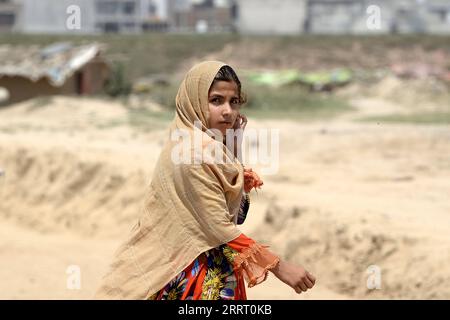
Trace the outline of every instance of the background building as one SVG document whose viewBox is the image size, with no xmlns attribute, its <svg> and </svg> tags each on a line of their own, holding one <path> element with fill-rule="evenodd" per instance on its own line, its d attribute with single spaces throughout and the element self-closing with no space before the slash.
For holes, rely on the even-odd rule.
<svg viewBox="0 0 450 320">
<path fill-rule="evenodd" d="M 152 24 L 158 26 L 162 24 L 167 26 L 168 12 L 168 2 L 164 0 L 60 0 L 56 1 L 52 0 L 15 0 L 18 13 L 15 23 L 17 31 L 27 33 L 81 33 L 85 34 L 114 32 L 117 33 L 138 33 L 151 28 Z M 80 10 L 80 29 L 74 29 L 67 26 L 67 21 L 71 14 L 67 11 L 70 6 L 77 6 Z"/>
<path fill-rule="evenodd" d="M 355 34 L 417 33 L 450 34 L 450 0 L 330 0 L 57 0 L 0 0 L 0 32 L 15 31 L 29 33 L 138 33 L 148 31 L 194 32 L 238 32 L 244 34 Z M 67 28 L 69 14 L 67 10 L 72 4 L 80 8 L 81 27 L 77 29 Z M 375 13 L 368 8 L 379 8 L 380 23 L 375 27 L 368 27 L 368 21 Z"/>
<path fill-rule="evenodd" d="M 206 0 L 202 1 L 179 2 L 172 8 L 171 27 L 173 31 L 201 32 L 226 32 L 233 31 L 235 22 L 232 13 L 232 8 L 233 2 L 225 0 Z"/>
<path fill-rule="evenodd" d="M 16 28 L 18 16 L 19 15 L 20 7 L 17 3 L 12 0 L 0 0 L 0 32 L 8 32 L 12 31 Z"/>
<path fill-rule="evenodd" d="M 298 34 L 303 32 L 306 9 L 306 1 L 302 0 L 244 0 L 235 2 L 237 6 L 236 13 L 236 24 L 237 28 L 240 33 L 267 34 Z"/>
</svg>

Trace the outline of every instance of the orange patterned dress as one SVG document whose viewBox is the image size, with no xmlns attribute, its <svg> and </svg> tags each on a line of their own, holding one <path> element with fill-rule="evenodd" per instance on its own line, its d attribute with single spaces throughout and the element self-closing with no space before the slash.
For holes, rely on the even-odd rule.
<svg viewBox="0 0 450 320">
<path fill-rule="evenodd" d="M 268 250 L 268 246 L 262 245 L 242 233 L 238 238 L 202 253 L 193 262 L 161 289 L 148 299 L 153 300 L 247 300 L 244 280 L 248 283 L 248 287 L 252 287 L 264 281 L 267 277 L 269 270 L 277 265 L 280 258 Z M 243 224 L 249 207 L 249 196 L 243 198 L 237 224 Z"/>
</svg>

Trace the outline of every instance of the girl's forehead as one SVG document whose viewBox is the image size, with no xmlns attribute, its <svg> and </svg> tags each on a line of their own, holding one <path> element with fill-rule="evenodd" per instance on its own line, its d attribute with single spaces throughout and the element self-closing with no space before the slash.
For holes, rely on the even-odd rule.
<svg viewBox="0 0 450 320">
<path fill-rule="evenodd" d="M 237 84 L 233 81 L 215 81 L 211 86 L 210 91 L 209 89 L 210 94 L 213 94 L 214 92 L 218 92 L 230 94 L 237 94 L 238 92 L 238 88 Z"/>
</svg>

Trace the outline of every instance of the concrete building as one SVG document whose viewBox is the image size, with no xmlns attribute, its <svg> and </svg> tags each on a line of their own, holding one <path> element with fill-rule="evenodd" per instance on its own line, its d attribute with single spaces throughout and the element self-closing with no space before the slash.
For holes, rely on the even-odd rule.
<svg viewBox="0 0 450 320">
<path fill-rule="evenodd" d="M 122 1 L 118 0 L 114 1 L 108 0 L 95 0 L 95 14 L 94 18 L 95 22 L 95 30 L 107 33 L 109 32 L 118 33 L 137 33 L 142 31 L 142 20 L 145 15 L 142 11 L 143 7 L 141 1 L 137 0 L 124 0 Z"/>
<path fill-rule="evenodd" d="M 427 5 L 426 15 L 427 27 L 427 32 L 435 34 L 450 34 L 450 1 L 446 0 L 436 0 Z"/>
<path fill-rule="evenodd" d="M 16 0 L 20 7 L 20 13 L 16 30 L 25 33 L 92 33 L 95 31 L 94 27 L 93 2 L 90 0 L 60 0 L 56 1 L 48 0 Z M 75 11 L 71 10 L 75 8 Z"/>
<path fill-rule="evenodd" d="M 237 6 L 236 11 L 236 26 L 239 32 L 249 34 L 298 34 L 303 33 L 306 10 L 306 0 L 235 0 Z"/>
<path fill-rule="evenodd" d="M 236 25 L 239 32 L 257 34 L 298 34 L 302 33 L 319 34 L 372 34 L 407 33 L 450 34 L 450 0 L 400 0 L 396 1 L 384 0 L 235 0 L 237 15 Z"/>
<path fill-rule="evenodd" d="M 179 1 L 173 6 L 171 13 L 171 30 L 175 31 L 204 33 L 205 32 L 229 32 L 234 30 L 234 18 L 232 15 L 232 1 L 224 0 L 200 0 L 198 1 L 185 2 Z"/>
<path fill-rule="evenodd" d="M 158 26 L 167 22 L 169 14 L 168 0 L 54 0 L 15 0 L 18 4 L 20 13 L 16 23 L 16 30 L 20 32 L 29 33 L 80 33 L 84 34 L 103 33 L 113 32 L 114 33 L 139 33 L 143 30 L 152 28 L 152 24 Z M 79 27 L 77 27 L 75 22 L 78 17 L 79 23 Z"/>
<path fill-rule="evenodd" d="M 0 31 L 16 31 L 30 33 L 137 33 L 145 31 L 204 32 L 222 32 L 237 31 L 244 34 L 289 34 L 294 35 L 303 33 L 318 34 L 366 34 L 411 33 L 450 34 L 450 0 L 261 0 L 0 0 Z M 79 10 L 79 28 L 74 28 L 74 17 L 77 13 L 74 8 Z"/>
<path fill-rule="evenodd" d="M 20 5 L 12 0 L 0 0 L 0 32 L 8 32 L 15 31 L 15 30 L 20 9 Z"/>
<path fill-rule="evenodd" d="M 397 5 L 395 15 L 396 19 L 395 21 L 396 31 L 400 33 L 409 33 L 414 32 L 436 34 L 450 34 L 450 0 L 421 0 L 411 1 L 403 0 Z"/>
<path fill-rule="evenodd" d="M 174 1 L 168 0 L 141 0 L 142 27 L 143 31 L 168 31 L 170 24 L 170 17 L 171 3 Z"/>
<path fill-rule="evenodd" d="M 305 32 L 315 34 L 372 34 L 403 33 L 426 33 L 435 34 L 437 33 L 450 34 L 450 0 L 400 0 L 396 1 L 382 0 L 307 0 L 307 11 L 305 23 Z"/>
</svg>

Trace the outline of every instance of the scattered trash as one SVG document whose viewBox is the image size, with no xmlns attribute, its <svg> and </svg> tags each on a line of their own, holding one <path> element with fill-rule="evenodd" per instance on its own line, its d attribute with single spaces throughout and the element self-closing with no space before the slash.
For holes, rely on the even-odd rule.
<svg viewBox="0 0 450 320">
<path fill-rule="evenodd" d="M 299 83 L 307 86 L 314 91 L 331 90 L 336 87 L 349 83 L 352 79 L 352 74 L 350 70 L 340 68 L 342 69 L 336 69 L 329 71 L 307 72 L 302 72 L 295 70 L 272 71 L 260 72 L 249 72 L 248 75 L 249 80 L 255 84 L 260 85 L 267 85 L 277 87 L 295 83 Z"/>
<path fill-rule="evenodd" d="M 285 70 L 281 71 L 268 71 L 257 73 L 259 72 L 250 72 L 248 75 L 249 80 L 254 83 L 258 85 L 267 85 L 276 87 L 286 85 L 297 82 L 300 78 L 300 72 L 296 70 Z"/>
<path fill-rule="evenodd" d="M 300 75 L 299 81 L 304 84 L 308 86 L 311 90 L 316 91 L 331 91 L 336 87 L 344 85 L 348 83 L 352 80 L 352 74 L 349 70 L 345 69 L 336 69 L 329 72 L 316 72 L 304 73 Z"/>
</svg>

